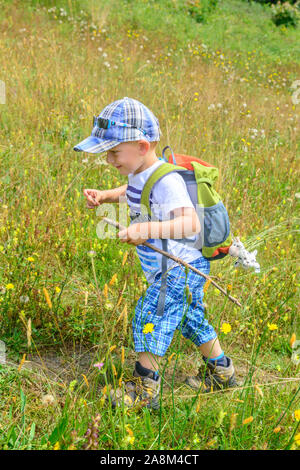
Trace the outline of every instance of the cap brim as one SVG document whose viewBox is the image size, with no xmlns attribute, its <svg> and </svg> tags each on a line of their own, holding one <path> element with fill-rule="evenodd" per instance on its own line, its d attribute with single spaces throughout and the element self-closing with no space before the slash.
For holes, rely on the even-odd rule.
<svg viewBox="0 0 300 470">
<path fill-rule="evenodd" d="M 89 153 L 102 153 L 120 144 L 120 142 L 116 140 L 107 140 L 92 136 L 90 136 L 78 144 L 72 149 L 75 151 L 83 151 Z"/>
</svg>

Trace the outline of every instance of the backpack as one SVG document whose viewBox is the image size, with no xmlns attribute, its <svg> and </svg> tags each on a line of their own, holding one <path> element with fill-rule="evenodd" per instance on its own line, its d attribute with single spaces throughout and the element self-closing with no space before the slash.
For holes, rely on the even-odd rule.
<svg viewBox="0 0 300 470">
<path fill-rule="evenodd" d="M 210 261 L 218 260 L 226 256 L 233 241 L 231 236 L 229 219 L 227 211 L 219 195 L 213 187 L 218 177 L 218 169 L 210 164 L 204 161 L 194 157 L 181 154 L 174 154 L 171 147 L 167 146 L 162 151 L 164 163 L 157 168 L 149 177 L 144 186 L 141 196 L 141 208 L 146 207 L 149 218 L 151 217 L 151 211 L 150 198 L 152 189 L 155 183 L 165 175 L 176 170 L 183 177 L 190 197 L 199 218 L 201 226 L 201 230 L 194 240 L 183 238 L 174 240 L 180 243 L 191 245 L 200 250 L 203 256 Z M 167 160 L 164 154 L 169 147 L 173 155 Z"/>
</svg>

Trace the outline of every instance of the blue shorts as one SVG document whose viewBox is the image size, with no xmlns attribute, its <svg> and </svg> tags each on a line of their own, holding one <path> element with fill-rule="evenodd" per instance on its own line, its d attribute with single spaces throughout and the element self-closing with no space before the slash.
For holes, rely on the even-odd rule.
<svg viewBox="0 0 300 470">
<path fill-rule="evenodd" d="M 154 283 L 150 285 L 146 291 L 138 300 L 135 310 L 135 314 L 132 322 L 134 343 L 136 352 L 143 352 L 147 351 L 159 356 L 164 356 L 171 343 L 175 330 L 178 329 L 184 337 L 189 339 L 198 346 L 211 340 L 217 337 L 216 332 L 204 317 L 203 294 L 203 287 L 206 281 L 204 277 L 190 270 L 186 276 L 184 266 L 180 265 L 168 271 L 165 304 L 164 312 L 162 316 L 156 315 L 161 282 L 161 272 L 156 276 Z M 210 262 L 202 256 L 201 257 L 188 264 L 190 264 L 207 275 L 210 271 Z M 192 294 L 192 302 L 189 306 L 186 301 L 185 290 L 186 284 L 189 286 L 189 290 Z"/>
</svg>

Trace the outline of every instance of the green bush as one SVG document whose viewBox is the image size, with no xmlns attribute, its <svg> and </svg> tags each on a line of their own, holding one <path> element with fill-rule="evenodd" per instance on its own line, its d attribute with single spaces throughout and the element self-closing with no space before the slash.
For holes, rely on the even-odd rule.
<svg viewBox="0 0 300 470">
<path fill-rule="evenodd" d="M 207 17 L 216 7 L 218 3 L 218 0 L 188 0 L 184 2 L 184 6 L 183 7 L 192 18 L 198 23 L 205 22 L 207 18 Z"/>
<path fill-rule="evenodd" d="M 257 3 L 266 4 L 270 4 L 270 5 L 274 4 L 283 3 L 288 3 L 292 5 L 295 5 L 300 0 L 243 0 L 246 1 L 249 3 L 253 3 L 251 2 L 253 1 Z"/>
<path fill-rule="evenodd" d="M 291 26 L 296 27 L 298 23 L 300 15 L 300 3 L 298 0 L 293 6 L 289 2 L 279 3 L 279 1 L 276 5 L 272 5 L 272 20 L 277 27 L 282 25 L 287 26 Z"/>
</svg>

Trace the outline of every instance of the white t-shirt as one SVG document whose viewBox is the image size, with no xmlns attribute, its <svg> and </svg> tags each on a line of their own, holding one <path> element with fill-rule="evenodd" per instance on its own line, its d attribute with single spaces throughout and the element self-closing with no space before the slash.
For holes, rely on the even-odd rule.
<svg viewBox="0 0 300 470">
<path fill-rule="evenodd" d="M 158 219 L 169 220 L 171 211 L 177 208 L 186 207 L 194 207 L 189 195 L 183 178 L 176 172 L 173 172 L 164 176 L 154 184 L 150 195 L 151 207 L 154 215 Z M 164 162 L 158 159 L 152 166 L 137 174 L 132 173 L 128 174 L 128 186 L 126 192 L 127 203 L 130 209 L 130 215 L 140 214 L 140 200 L 142 191 L 146 181 L 155 169 Z M 155 276 L 161 271 L 162 255 L 143 245 L 137 245 L 136 248 L 145 277 L 150 284 L 154 282 Z M 167 252 L 180 258 L 187 262 L 190 262 L 202 257 L 202 253 L 197 249 L 193 247 L 185 245 L 169 238 Z M 162 249 L 162 239 L 155 239 L 150 238 L 146 241 Z M 168 257 L 167 264 L 167 269 L 180 265 Z M 189 240 L 195 240 L 197 236 L 188 237 Z M 183 238 L 178 236 L 177 238 Z"/>
</svg>

